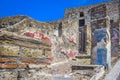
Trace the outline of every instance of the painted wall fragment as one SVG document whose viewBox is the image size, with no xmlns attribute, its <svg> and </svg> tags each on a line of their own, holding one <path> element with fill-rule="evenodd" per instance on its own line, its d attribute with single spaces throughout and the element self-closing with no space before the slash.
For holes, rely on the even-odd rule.
<svg viewBox="0 0 120 80">
<path fill-rule="evenodd" d="M 94 40 L 93 44 L 97 44 L 95 45 L 94 46 L 92 52 L 92 61 L 93 59 L 92 63 L 94 64 L 103 65 L 106 67 L 110 67 L 110 64 L 111 60 L 110 62 L 111 57 L 110 54 L 111 56 L 110 49 L 110 38 L 109 40 L 110 36 L 109 31 L 105 28 L 100 28 L 102 29 L 97 29 L 93 32 L 93 36 Z"/>
<path fill-rule="evenodd" d="M 64 54 L 69 58 L 73 58 L 77 55 L 77 51 L 74 51 L 70 49 L 67 50 L 67 49 L 60 48 L 60 52 L 63 54 Z"/>
<path fill-rule="evenodd" d="M 97 42 L 99 42 L 103 39 L 104 41 L 106 38 L 106 29 L 96 29 L 94 32 L 94 37 Z"/>
<path fill-rule="evenodd" d="M 68 38 L 70 42 L 77 43 L 76 38 L 73 34 L 72 36 L 68 36 L 70 37 Z"/>
<path fill-rule="evenodd" d="M 107 56 L 106 52 L 107 54 L 107 49 L 105 48 L 102 49 L 102 48 L 98 49 L 97 50 L 97 54 L 96 58 L 97 56 L 96 61 L 97 66 L 98 65 L 102 65 L 107 66 L 106 62 L 107 64 Z"/>
<path fill-rule="evenodd" d="M 51 43 L 51 41 L 48 37 L 43 34 L 39 32 L 28 32 L 24 33 L 24 35 L 29 37 L 41 39 L 46 41 L 50 43 Z"/>
<path fill-rule="evenodd" d="M 67 56 L 70 58 L 74 58 L 77 54 L 77 52 L 70 50 L 67 51 Z"/>
<path fill-rule="evenodd" d="M 107 6 L 105 4 L 101 4 L 101 5 L 96 6 L 90 9 L 90 11 L 91 19 L 94 21 L 91 21 L 91 25 L 93 34 L 92 37 L 93 35 L 92 48 L 92 59 L 93 57 L 92 62 L 94 64 L 104 65 L 108 70 L 109 70 L 111 66 L 111 48 L 110 33 L 110 24 L 109 26 L 110 22 L 109 17 L 107 9 Z"/>
</svg>

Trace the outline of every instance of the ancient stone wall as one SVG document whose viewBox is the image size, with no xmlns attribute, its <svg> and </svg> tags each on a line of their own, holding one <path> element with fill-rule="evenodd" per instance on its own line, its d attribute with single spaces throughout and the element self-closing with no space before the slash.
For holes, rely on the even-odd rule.
<svg viewBox="0 0 120 80">
<path fill-rule="evenodd" d="M 71 62 L 68 61 L 76 57 L 80 59 L 78 64 L 90 64 L 91 56 L 91 51 L 92 53 L 92 63 L 95 64 L 101 64 L 107 67 L 110 67 L 110 49 L 112 50 L 112 55 L 118 56 L 118 50 L 119 52 L 118 46 L 119 38 L 119 26 L 118 17 L 119 19 L 118 10 L 118 3 L 114 3 L 110 2 L 108 3 L 100 4 L 83 7 L 72 8 L 66 9 L 65 15 L 63 19 L 61 20 L 50 22 L 49 23 L 43 22 L 38 22 L 28 17 L 22 16 L 13 17 L 5 18 L 0 19 L 0 80 L 38 80 L 42 77 L 42 80 L 51 80 L 52 78 L 52 74 L 64 74 L 71 72 Z M 110 48 L 110 42 L 112 42 L 112 47 Z M 110 26 L 110 21 L 111 23 L 111 29 Z M 110 37 L 110 33 L 111 31 L 111 35 Z M 63 65 L 58 65 L 61 64 Z"/>
<path fill-rule="evenodd" d="M 110 2 L 112 3 L 107 3 L 108 13 L 108 14 L 110 18 L 110 20 L 114 20 L 112 21 L 117 22 L 119 19 L 119 11 L 118 4 L 119 6 L 118 2 Z"/>
<path fill-rule="evenodd" d="M 18 35 L 14 33 L 6 31 L 1 31 L 0 34 L 0 80 L 26 80 L 24 79 L 26 74 L 22 74 L 25 70 L 29 72 L 29 70 L 33 69 L 34 70 L 38 69 L 36 68 L 41 68 L 41 70 L 45 72 L 45 70 L 48 71 L 50 70 L 47 68 L 49 70 L 46 70 L 46 65 L 47 65 L 51 64 L 52 60 L 51 45 L 48 41 L 42 40 L 37 40 L 23 36 Z M 44 70 L 43 68 L 44 66 Z"/>
<path fill-rule="evenodd" d="M 69 21 L 65 20 L 56 22 L 47 23 L 43 23 L 37 22 L 33 20 L 29 19 L 27 19 L 19 23 L 14 26 L 15 25 L 11 26 L 9 26 L 6 28 L 1 29 L 3 30 L 16 33 L 18 35 L 24 36 L 32 38 L 39 40 L 41 40 L 45 41 L 50 44 L 52 44 L 51 47 L 51 53 L 54 53 L 52 54 L 53 60 L 52 64 L 53 63 L 56 62 L 65 61 L 63 60 L 74 58 L 78 53 L 78 49 L 77 45 L 78 47 L 77 41 L 78 41 L 77 37 L 78 35 L 77 36 L 78 28 L 78 23 L 75 21 Z M 28 50 L 29 49 L 25 49 L 24 51 Z M 49 53 L 48 51 L 44 51 L 47 53 L 47 52 Z"/>
<path fill-rule="evenodd" d="M 119 22 L 111 22 L 111 54 L 113 57 L 117 57 L 119 54 Z"/>
<path fill-rule="evenodd" d="M 119 29 L 118 30 L 119 26 L 119 5 L 118 3 L 120 2 L 116 1 L 112 1 L 114 2 L 110 2 L 102 3 L 106 5 L 106 10 L 102 11 L 103 10 L 99 8 L 101 7 L 99 7 L 98 11 L 94 10 L 90 12 L 91 9 L 95 7 L 102 5 L 100 4 L 92 5 L 83 7 L 79 7 L 66 9 L 65 15 L 64 19 L 68 19 L 70 21 L 74 20 L 78 21 L 78 26 L 79 24 L 79 20 L 83 19 L 85 20 L 84 25 L 92 25 L 91 28 L 92 26 L 92 31 L 93 33 L 95 29 L 99 29 L 104 27 L 100 27 L 103 26 L 111 26 L 111 28 L 109 27 L 108 30 L 109 31 L 110 29 L 111 36 L 108 37 L 111 37 L 111 44 L 112 42 L 111 46 L 112 56 L 116 56 L 115 55 L 117 56 L 119 53 Z M 81 12 L 85 13 L 84 14 L 84 15 L 82 18 L 80 15 Z M 101 21 L 99 18 L 107 18 L 105 19 L 101 19 Z M 93 13 L 94 14 L 97 14 L 95 15 L 94 16 L 93 18 Z M 95 19 L 99 19 L 99 20 L 93 20 Z M 111 24 L 109 23 L 112 22 Z"/>
<path fill-rule="evenodd" d="M 78 54 L 78 43 L 77 45 L 78 37 L 77 38 L 78 34 L 77 36 L 78 29 L 78 25 L 76 21 L 72 21 L 64 20 L 62 22 L 57 25 L 54 24 L 54 26 L 56 29 L 55 28 L 53 34 L 54 32 L 54 38 L 52 38 L 53 44 L 53 51 L 55 58 L 58 58 L 55 60 L 59 61 L 62 61 L 66 59 L 70 59 L 76 57 L 74 56 Z"/>
<path fill-rule="evenodd" d="M 81 41 L 80 40 L 81 36 L 79 35 L 83 32 L 80 32 L 80 28 L 79 24 L 77 20 L 69 19 L 70 20 L 64 19 L 61 21 L 55 21 L 54 24 L 52 23 L 56 29 L 57 34 L 55 36 L 57 40 L 58 41 L 53 41 L 56 42 L 56 46 L 55 51 L 58 51 L 54 53 L 56 54 L 54 55 L 59 56 L 61 55 L 61 59 L 60 61 L 62 60 L 74 58 L 79 55 L 82 57 L 88 57 L 90 58 L 91 50 L 91 27 L 89 26 L 84 26 L 84 31 L 85 35 L 82 37 L 85 37 L 85 42 Z M 62 26 L 62 32 L 61 36 L 57 36 L 59 32 L 59 27 Z M 83 62 L 87 62 L 84 64 L 88 63 L 86 64 L 90 64 L 90 59 L 87 59 L 84 60 L 84 58 L 80 58 L 83 59 Z M 79 48 L 85 46 L 85 51 L 83 52 L 80 51 Z M 81 45 L 84 43 L 85 43 L 85 45 Z M 64 57 L 62 59 L 62 56 L 66 56 Z M 59 59 L 58 57 L 55 58 Z M 83 64 L 82 62 L 81 64 Z"/>
<path fill-rule="evenodd" d="M 89 14 L 89 10 L 94 7 L 102 4 L 100 3 L 101 4 L 97 4 L 88 6 L 84 6 L 80 7 L 70 8 L 66 9 L 65 15 L 64 18 L 67 19 L 71 19 L 75 20 L 73 19 L 79 20 L 80 18 L 80 12 L 83 12 L 85 17 L 84 16 L 85 21 L 85 25 L 90 25 L 91 19 L 91 15 Z M 110 20 L 114 20 L 114 22 L 117 22 L 119 18 L 119 11 L 118 4 L 119 6 L 118 2 L 113 2 L 115 1 L 111 2 L 102 3 L 107 5 L 107 7 L 108 11 L 107 11 L 109 15 L 110 19 Z"/>
<path fill-rule="evenodd" d="M 92 37 L 93 35 L 92 40 L 92 60 L 93 58 L 92 63 L 94 64 L 103 65 L 109 69 L 110 69 L 111 63 L 111 48 L 110 50 L 111 46 L 110 33 L 110 22 L 107 10 L 107 8 L 106 4 L 102 4 L 100 5 L 90 9 L 91 13 L 91 17 L 92 21 L 91 23 L 92 31 Z"/>
<path fill-rule="evenodd" d="M 89 21 L 90 23 L 90 14 L 89 16 L 88 12 L 90 8 L 91 7 L 86 7 L 85 5 L 85 7 L 71 8 L 66 9 L 66 10 L 65 14 L 64 19 L 71 20 L 77 20 L 77 21 L 81 19 L 85 19 L 85 25 L 90 25 Z M 83 12 L 84 13 L 84 17 L 80 17 L 80 13 Z"/>
</svg>

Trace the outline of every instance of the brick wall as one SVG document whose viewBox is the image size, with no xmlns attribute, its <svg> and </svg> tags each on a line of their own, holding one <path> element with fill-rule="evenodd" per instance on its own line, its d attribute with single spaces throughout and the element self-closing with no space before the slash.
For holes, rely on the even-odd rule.
<svg viewBox="0 0 120 80">
<path fill-rule="evenodd" d="M 43 65 L 45 69 L 45 66 L 51 64 L 52 60 L 51 55 L 52 55 L 51 50 L 51 44 L 49 44 L 49 42 L 40 41 L 30 38 L 24 36 L 20 36 L 10 32 L 6 32 L 2 31 L 0 33 L 1 34 L 0 37 L 0 80 L 23 80 L 22 77 L 20 79 L 20 75 L 21 77 L 22 75 L 21 71 L 22 73 L 24 70 L 28 71 L 32 69 L 35 70 L 42 67 Z M 40 69 L 43 70 L 43 69 L 44 68 Z M 39 67 L 36 67 L 37 66 Z"/>
</svg>

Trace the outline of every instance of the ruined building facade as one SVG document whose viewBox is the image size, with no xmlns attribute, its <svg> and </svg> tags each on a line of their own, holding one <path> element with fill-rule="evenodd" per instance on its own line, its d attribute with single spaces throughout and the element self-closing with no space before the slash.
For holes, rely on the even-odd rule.
<svg viewBox="0 0 120 80">
<path fill-rule="evenodd" d="M 38 22 L 28 17 L 24 16 L 19 16 L 3 18 L 0 19 L 0 66 L 1 70 L 0 75 L 2 78 L 0 79 L 4 79 L 5 74 L 3 73 L 8 73 L 9 76 L 14 80 L 18 79 L 18 78 L 22 80 L 26 80 L 29 78 L 34 78 L 31 76 L 27 75 L 28 74 L 32 73 L 33 76 L 34 72 L 24 69 L 32 69 L 37 68 L 42 65 L 41 72 L 43 72 L 47 74 L 61 74 L 61 72 L 57 71 L 60 68 L 48 67 L 46 69 L 46 65 L 51 65 L 53 66 L 58 63 L 70 60 L 75 58 L 79 58 L 80 59 L 78 63 L 75 63 L 69 62 L 69 64 L 91 64 L 103 65 L 108 68 L 112 67 L 111 66 L 111 55 L 112 57 L 116 57 L 120 54 L 119 51 L 119 39 L 120 41 L 119 32 L 120 27 L 119 24 L 119 9 L 118 5 L 120 5 L 116 2 L 107 2 L 109 3 L 105 3 L 94 5 L 89 6 L 72 8 L 66 9 L 65 14 L 63 19 L 51 22 Z M 66 70 L 65 73 L 69 73 L 70 70 L 68 68 L 64 67 L 67 71 Z M 10 70 L 15 68 L 15 72 Z M 16 74 L 19 76 L 14 76 Z M 62 72 L 64 72 L 64 71 L 63 69 Z M 43 67 L 44 64 L 44 69 Z"/>
<path fill-rule="evenodd" d="M 65 15 L 62 21 L 57 21 L 50 24 L 54 24 L 52 25 L 60 27 L 61 26 L 55 24 L 62 24 L 62 31 L 63 31 L 62 35 L 65 35 L 70 32 L 69 36 L 67 37 L 72 37 L 74 42 L 75 39 L 77 44 L 73 47 L 76 47 L 75 50 L 72 46 L 70 49 L 72 49 L 72 51 L 76 51 L 77 55 L 79 55 L 80 58 L 84 57 L 86 58 L 91 57 L 93 59 L 92 63 L 94 63 L 94 58 L 96 58 L 96 56 L 94 52 L 94 50 L 97 51 L 93 48 L 103 47 L 102 46 L 107 48 L 107 52 L 106 50 L 105 52 L 109 54 L 105 57 L 109 56 L 108 60 L 111 60 L 111 55 L 114 56 L 118 56 L 119 54 L 119 16 L 119 3 L 117 2 L 108 2 L 110 3 L 106 3 L 89 6 L 66 9 Z M 64 27 L 67 27 L 68 32 L 64 34 Z M 106 40 L 102 42 L 104 43 L 104 45 L 100 43 L 100 45 L 99 43 L 102 39 L 102 38 Z M 68 52 L 64 49 L 68 49 L 67 48 L 63 48 L 66 46 L 62 47 L 62 48 L 64 52 Z M 70 27 L 69 27 L 69 23 L 70 24 L 74 26 Z M 58 29 L 58 34 L 59 32 L 59 27 Z M 69 29 L 71 29 L 71 33 L 69 30 Z M 112 61 L 108 61 L 109 63 Z M 74 25 L 73 24 L 73 23 L 75 24 L 77 25 Z M 116 34 L 116 39 L 115 37 Z M 97 45 L 98 43 L 98 46 L 95 45 Z M 96 42 L 97 40 L 98 42 Z M 99 49 L 98 51 L 100 51 Z M 105 50 L 101 50 L 103 51 Z M 77 28 L 74 28 L 75 27 Z M 106 34 L 103 34 L 104 33 Z M 58 38 L 59 40 L 59 37 Z"/>
</svg>

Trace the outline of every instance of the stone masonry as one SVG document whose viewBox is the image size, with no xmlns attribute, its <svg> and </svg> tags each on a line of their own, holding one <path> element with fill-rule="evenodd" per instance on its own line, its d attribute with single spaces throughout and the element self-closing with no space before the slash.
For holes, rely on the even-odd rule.
<svg viewBox="0 0 120 80">
<path fill-rule="evenodd" d="M 34 20 L 29 17 L 25 16 L 14 16 L 3 18 L 0 19 L 0 80 L 57 80 L 50 77 L 54 75 L 56 79 L 56 76 L 66 76 L 66 74 L 68 74 L 72 73 L 72 66 L 75 65 L 88 65 L 92 64 L 96 65 L 102 65 L 106 67 L 104 68 L 110 69 L 111 67 L 111 58 L 120 56 L 119 55 L 119 47 L 118 47 L 120 42 L 119 39 L 119 30 L 120 24 L 119 17 L 119 12 L 118 3 L 113 1 L 114 2 L 109 2 L 93 5 L 81 7 L 71 8 L 66 9 L 64 17 L 60 20 L 55 21 L 51 22 L 39 22 Z M 104 73 L 103 70 L 103 66 L 102 69 L 102 74 Z M 91 79 L 87 77 L 86 80 L 87 80 Z M 84 75 L 80 77 L 84 78 Z"/>
</svg>

